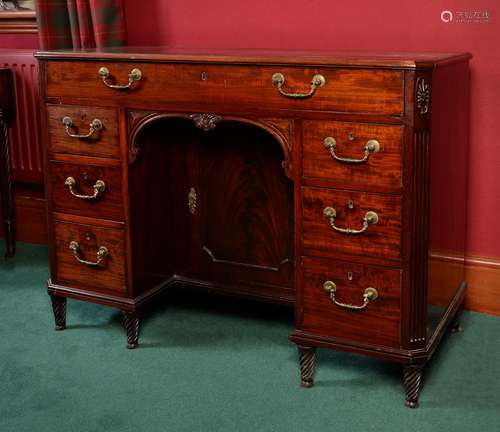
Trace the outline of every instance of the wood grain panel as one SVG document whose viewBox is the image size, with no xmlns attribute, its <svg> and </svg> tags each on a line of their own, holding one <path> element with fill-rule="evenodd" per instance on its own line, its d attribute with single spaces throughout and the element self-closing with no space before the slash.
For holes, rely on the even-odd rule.
<svg viewBox="0 0 500 432">
<path fill-rule="evenodd" d="M 347 253 L 360 256 L 376 256 L 393 260 L 401 260 L 401 196 L 397 195 L 367 193 L 332 189 L 310 188 L 303 187 L 303 242 L 305 251 L 316 251 L 328 255 L 336 252 Z M 343 228 L 361 229 L 363 222 L 363 218 L 366 212 L 373 211 L 378 214 L 379 220 L 377 224 L 369 225 L 368 229 L 362 234 L 352 235 L 336 232 L 330 225 L 330 221 L 323 213 L 324 207 L 334 207 L 338 215 L 335 221 L 336 226 Z M 353 203 L 353 209 L 348 208 L 348 203 L 351 199 Z"/>
<path fill-rule="evenodd" d="M 85 107 L 61 105 L 48 105 L 47 110 L 49 129 L 49 154 L 58 153 L 65 153 L 89 156 L 113 158 L 117 159 L 120 157 L 118 125 L 117 120 L 117 114 L 115 110 L 96 107 Z M 89 132 L 89 125 L 95 119 L 100 119 L 103 125 L 102 130 L 95 132 L 89 139 L 78 139 L 69 137 L 65 131 L 62 120 L 65 116 L 69 116 L 73 121 L 74 126 L 71 130 L 72 133 L 85 134 Z M 80 87 L 74 87 L 80 91 Z"/>
<path fill-rule="evenodd" d="M 120 168 L 116 168 L 66 163 L 51 161 L 48 167 L 49 173 L 48 177 L 51 185 L 48 189 L 51 193 L 52 206 L 54 211 L 71 213 L 80 215 L 104 219 L 123 220 L 123 214 L 121 172 Z M 65 185 L 65 180 L 71 176 L 76 180 L 75 192 L 79 194 L 93 195 L 93 186 L 97 180 L 101 180 L 105 182 L 105 191 L 95 200 L 87 200 L 74 197 Z"/>
<path fill-rule="evenodd" d="M 217 127 L 212 133 L 204 134 L 200 148 L 199 209 L 201 260 L 202 273 L 206 279 L 239 285 L 245 283 L 257 291 L 259 286 L 269 285 L 268 294 L 273 292 L 273 285 L 293 289 L 293 243 L 294 220 L 293 213 L 293 185 L 286 176 L 282 164 L 284 157 L 280 144 L 268 133 L 256 127 L 235 122 L 226 122 Z"/>
<path fill-rule="evenodd" d="M 125 279 L 124 234 L 122 229 L 105 228 L 95 225 L 89 225 L 73 223 L 62 221 L 56 219 L 53 224 L 55 243 L 55 251 L 57 267 L 53 275 L 53 281 L 58 284 L 80 287 L 87 289 L 126 295 Z M 97 252 L 100 246 L 105 246 L 109 251 L 109 257 L 105 259 L 104 265 L 100 267 L 91 267 L 77 262 L 69 247 L 70 241 L 76 241 L 80 244 L 82 258 L 91 261 L 95 261 Z"/>
<path fill-rule="evenodd" d="M 400 310 L 401 270 L 393 269 L 387 269 L 338 261 L 323 260 L 303 257 L 303 322 L 298 324 L 299 329 L 320 335 L 369 344 L 396 347 L 400 347 Z M 336 297 L 337 301 L 357 305 L 363 304 L 363 292 L 368 287 L 374 287 L 378 292 L 379 298 L 369 303 L 366 309 L 354 311 L 345 309 L 333 304 L 328 293 L 323 289 L 323 283 L 328 280 L 333 281 L 337 285 Z M 352 272 L 352 280 L 348 280 L 348 272 Z"/>
<path fill-rule="evenodd" d="M 401 188 L 402 182 L 401 152 L 404 128 L 400 126 L 388 126 L 347 122 L 305 121 L 303 125 L 303 176 L 313 178 L 332 179 L 336 182 L 348 184 L 355 188 L 362 188 L 375 183 L 378 187 L 385 186 L 397 189 Z M 363 159 L 365 152 L 365 145 L 370 140 L 377 140 L 380 145 L 380 151 L 370 153 L 367 161 L 363 163 L 346 163 L 334 159 L 329 149 L 325 148 L 324 141 L 327 136 L 336 139 L 336 146 L 335 153 L 339 156 L 344 158 Z"/>
<path fill-rule="evenodd" d="M 372 70 L 337 68 L 320 68 L 277 66 L 244 66 L 232 65 L 123 63 L 95 62 L 91 61 L 78 63 L 70 62 L 48 62 L 47 67 L 47 97 L 84 97 L 99 103 L 100 99 L 104 98 L 117 104 L 133 104 L 134 100 L 181 102 L 196 102 L 202 100 L 207 103 L 238 104 L 250 104 L 258 107 L 265 102 L 266 107 L 313 110 L 324 110 L 393 115 L 401 115 L 403 111 L 403 84 L 401 72 L 392 70 Z M 320 73 L 326 78 L 326 85 L 318 90 L 312 97 L 303 99 L 293 99 L 282 96 L 273 85 L 271 77 L 278 71 L 285 76 L 284 90 L 288 92 L 308 93 L 313 75 Z M 105 86 L 98 75 L 98 70 L 105 65 L 110 71 L 113 80 L 121 84 L 128 82 L 128 73 L 134 68 L 140 68 L 143 73 L 142 80 L 133 84 L 132 90 L 126 91 L 113 90 Z"/>
</svg>

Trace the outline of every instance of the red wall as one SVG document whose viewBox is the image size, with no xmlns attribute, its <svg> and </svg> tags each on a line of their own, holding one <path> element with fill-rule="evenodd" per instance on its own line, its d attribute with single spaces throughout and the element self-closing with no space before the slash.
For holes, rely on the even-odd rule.
<svg viewBox="0 0 500 432">
<path fill-rule="evenodd" d="M 246 2 L 234 0 L 151 0 L 145 1 L 125 0 L 129 45 L 166 45 L 190 47 L 227 47 L 323 49 L 469 51 L 473 53 L 471 92 L 471 135 L 469 205 L 469 252 L 476 255 L 500 257 L 500 191 L 498 178 L 500 174 L 500 141 L 495 123 L 500 120 L 500 2 L 496 0 L 380 0 L 250 0 Z M 442 10 L 451 10 L 456 18 L 464 11 L 489 12 L 489 23 L 446 23 L 441 20 Z M 26 47 L 19 44 L 34 44 L 34 39 L 0 36 L 0 46 Z"/>
<path fill-rule="evenodd" d="M 38 45 L 38 36 L 35 34 L 21 34 L 17 35 L 11 34 L 0 34 L 0 48 L 6 48 L 29 49 L 36 48 Z"/>
<path fill-rule="evenodd" d="M 468 248 L 470 253 L 486 256 L 500 257 L 500 186 L 500 140 L 496 123 L 500 121 L 500 2 L 496 0 L 381 0 L 250 0 L 245 2 L 232 0 L 152 0 L 146 3 L 133 0 L 126 0 L 129 44 L 140 45 L 170 45 L 190 47 L 238 47 L 261 48 L 410 50 L 469 51 L 473 53 L 471 92 L 471 127 L 469 231 Z M 457 12 L 476 11 L 489 12 L 489 23 L 446 23 L 441 20 L 442 10 L 451 10 L 457 18 Z"/>
</svg>

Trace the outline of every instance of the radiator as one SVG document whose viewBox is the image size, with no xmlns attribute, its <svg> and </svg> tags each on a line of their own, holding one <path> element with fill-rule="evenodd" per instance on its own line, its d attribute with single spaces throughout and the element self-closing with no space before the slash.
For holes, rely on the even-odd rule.
<svg viewBox="0 0 500 432">
<path fill-rule="evenodd" d="M 21 50 L 1 49 L 0 54 L 0 63 L 2 67 L 8 67 L 13 71 L 15 87 L 16 103 L 16 118 L 13 126 L 10 130 L 10 136 L 12 175 L 14 181 L 34 183 L 43 183 L 43 170 L 40 117 L 37 68 L 37 63 L 32 50 Z"/>
</svg>

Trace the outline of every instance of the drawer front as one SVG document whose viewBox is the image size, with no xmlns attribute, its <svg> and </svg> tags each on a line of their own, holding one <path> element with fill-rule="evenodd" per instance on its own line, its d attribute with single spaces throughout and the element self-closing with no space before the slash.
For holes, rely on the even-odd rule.
<svg viewBox="0 0 500 432">
<path fill-rule="evenodd" d="M 111 292 L 117 295 L 126 293 L 124 261 L 124 233 L 122 229 L 107 228 L 91 225 L 87 225 L 65 222 L 56 220 L 53 227 L 55 236 L 56 270 L 53 278 L 56 283 L 100 291 Z M 108 252 L 99 265 L 89 265 L 78 261 L 78 259 L 95 263 L 99 261 L 98 254 L 100 248 L 105 248 Z M 72 242 L 76 242 L 76 250 L 69 249 Z"/>
<path fill-rule="evenodd" d="M 49 153 L 62 153 L 120 159 L 119 135 L 117 115 L 116 110 L 93 107 L 85 107 L 62 105 L 47 105 L 49 128 Z M 90 125 L 97 120 L 102 125 L 100 129 L 92 129 Z M 71 126 L 66 128 L 62 120 L 66 118 L 71 119 Z M 91 133 L 90 137 L 84 138 L 70 137 L 69 134 L 78 135 L 87 135 Z M 80 91 L 80 88 L 76 85 L 75 90 Z"/>
<path fill-rule="evenodd" d="M 94 99 L 104 98 L 120 103 L 139 101 L 187 102 L 221 103 L 238 105 L 249 104 L 259 107 L 300 109 L 324 110 L 392 115 L 400 115 L 403 111 L 403 80 L 401 71 L 385 70 L 269 66 L 233 65 L 176 64 L 120 63 L 91 62 L 49 62 L 47 66 L 47 96 L 52 97 L 82 97 Z M 325 86 L 319 87 L 311 97 L 301 98 L 288 97 L 281 94 L 272 79 L 274 73 L 280 73 L 284 78 L 282 92 L 306 94 L 311 91 L 311 83 L 314 76 L 320 73 L 325 79 Z M 141 70 L 143 78 L 132 83 L 130 89 L 125 91 L 108 88 L 103 82 L 97 71 L 104 66 L 110 71 L 109 84 L 128 84 L 129 72 L 136 68 Z"/>
<path fill-rule="evenodd" d="M 303 242 L 305 251 L 313 250 L 328 254 L 336 252 L 364 256 L 374 256 L 397 260 L 401 259 L 401 195 L 396 195 L 356 192 L 341 190 L 303 187 Z M 338 231 L 347 229 L 364 231 L 360 233 L 347 233 Z M 375 222 L 373 212 L 379 220 Z M 332 217 L 332 208 L 335 212 L 335 217 Z"/>
<path fill-rule="evenodd" d="M 51 161 L 48 166 L 50 187 L 50 200 L 54 211 L 75 214 L 104 219 L 108 219 L 121 221 L 123 218 L 121 168 L 83 165 L 58 162 Z"/>
<path fill-rule="evenodd" d="M 303 257 L 303 310 L 302 321 L 299 325 L 302 330 L 329 337 L 369 344 L 396 347 L 400 347 L 400 304 L 402 271 L 397 269 L 388 269 L 344 262 Z M 376 292 L 376 297 L 365 303 L 364 296 L 365 292 Z M 335 289 L 332 300 L 332 286 Z M 352 306 L 363 309 L 353 309 L 348 306 Z M 376 290 L 366 291 L 368 287 Z"/>
<path fill-rule="evenodd" d="M 402 172 L 401 153 L 404 127 L 329 121 L 325 122 L 315 121 L 304 121 L 303 126 L 303 177 L 330 179 L 357 187 L 373 185 L 398 188 L 402 186 Z"/>
</svg>

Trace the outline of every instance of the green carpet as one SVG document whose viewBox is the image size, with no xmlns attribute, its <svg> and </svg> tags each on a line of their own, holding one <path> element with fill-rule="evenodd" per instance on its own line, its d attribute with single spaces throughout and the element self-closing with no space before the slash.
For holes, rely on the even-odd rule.
<svg viewBox="0 0 500 432">
<path fill-rule="evenodd" d="M 182 294 L 169 293 L 158 301 L 142 322 L 140 344 L 138 350 L 126 350 L 120 312 L 112 309 L 70 300 L 68 304 L 68 330 L 55 332 L 45 281 L 48 271 L 45 247 L 19 244 L 16 258 L 5 263 L 0 257 L 0 432 L 23 431 L 35 432 L 190 431 L 385 431 L 500 431 L 500 319 L 475 313 L 464 313 L 462 320 L 464 332 L 448 336 L 426 370 L 420 408 L 416 410 L 405 409 L 399 366 L 368 358 L 320 350 L 315 387 L 309 390 L 300 388 L 295 346 L 286 339 L 293 326 L 293 315 L 290 309 L 186 292 Z M 0 250 L 3 256 L 4 244 L 0 242 Z"/>
</svg>

